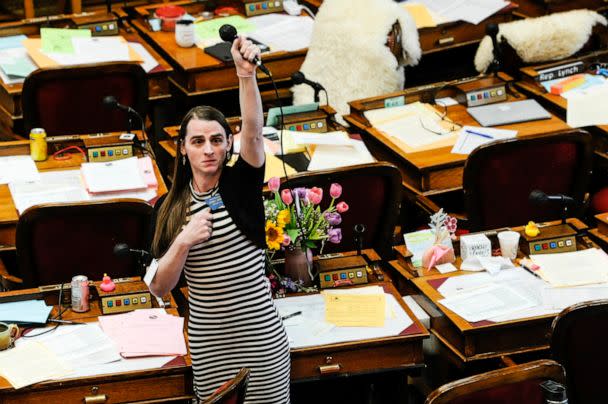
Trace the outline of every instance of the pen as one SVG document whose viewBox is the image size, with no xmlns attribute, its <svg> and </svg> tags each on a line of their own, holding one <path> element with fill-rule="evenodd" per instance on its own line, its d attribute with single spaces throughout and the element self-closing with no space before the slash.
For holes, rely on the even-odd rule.
<svg viewBox="0 0 608 404">
<path fill-rule="evenodd" d="M 297 311 L 295 312 L 281 317 L 282 320 L 285 320 L 302 314 L 302 312 L 301 311 Z"/>
<path fill-rule="evenodd" d="M 63 324 L 68 324 L 81 325 L 86 323 L 68 320 L 58 319 L 49 319 L 46 321 L 51 322 Z"/>
<path fill-rule="evenodd" d="M 532 262 L 531 260 L 525 258 L 520 260 L 520 265 L 527 271 L 533 275 L 541 279 L 540 275 L 536 272 L 540 267 Z"/>
<path fill-rule="evenodd" d="M 479 136 L 484 138 L 491 139 L 492 139 L 493 141 L 494 137 L 490 135 L 477 132 L 466 129 L 465 132 L 471 134 Z"/>
</svg>

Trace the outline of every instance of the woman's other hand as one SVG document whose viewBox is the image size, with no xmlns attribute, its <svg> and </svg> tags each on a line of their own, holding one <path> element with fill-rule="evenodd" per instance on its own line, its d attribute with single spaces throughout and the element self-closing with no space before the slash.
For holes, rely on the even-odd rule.
<svg viewBox="0 0 608 404">
<path fill-rule="evenodd" d="M 209 208 L 206 208 L 190 217 L 189 221 L 184 227 L 179 235 L 180 241 L 186 244 L 189 248 L 208 240 L 211 236 L 212 230 L 212 214 Z"/>
<path fill-rule="evenodd" d="M 243 77 L 253 76 L 255 74 L 255 70 L 257 66 L 254 62 L 252 62 L 255 57 L 259 58 L 260 52 L 260 48 L 249 40 L 239 35 L 234 41 L 231 48 L 231 53 L 235 64 L 237 75 Z"/>
</svg>

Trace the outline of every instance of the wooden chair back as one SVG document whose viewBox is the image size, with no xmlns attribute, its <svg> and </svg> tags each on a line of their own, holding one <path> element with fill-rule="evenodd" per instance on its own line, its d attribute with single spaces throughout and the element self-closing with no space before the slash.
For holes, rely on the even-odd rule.
<svg viewBox="0 0 608 404">
<path fill-rule="evenodd" d="M 204 404 L 244 404 L 245 399 L 250 372 L 249 368 L 242 368 L 235 377 L 227 382 L 208 398 L 202 402 Z"/>
</svg>

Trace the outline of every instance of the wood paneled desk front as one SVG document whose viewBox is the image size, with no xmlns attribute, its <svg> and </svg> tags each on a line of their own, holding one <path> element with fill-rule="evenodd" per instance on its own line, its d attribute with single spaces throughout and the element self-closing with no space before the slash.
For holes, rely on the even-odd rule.
<svg viewBox="0 0 608 404">
<path fill-rule="evenodd" d="M 140 43 L 158 63 L 158 66 L 147 73 L 148 83 L 148 92 L 151 111 L 155 103 L 165 100 L 171 97 L 169 89 L 169 76 L 173 69 L 151 46 L 147 44 L 137 32 L 130 28 L 120 27 L 120 35 L 130 42 Z M 23 136 L 21 96 L 23 83 L 7 84 L 0 80 L 0 128 L 6 133 L 18 134 Z M 21 34 L 37 38 L 40 34 L 40 26 L 45 21 L 29 22 L 20 22 L 0 24 L 0 36 L 19 35 Z M 62 28 L 70 25 L 73 21 L 67 17 L 52 20 L 52 26 Z"/>
<path fill-rule="evenodd" d="M 93 403 L 164 402 L 192 399 L 193 395 L 190 356 L 176 358 L 160 368 L 149 369 L 76 378 L 69 378 L 39 383 L 16 390 L 5 379 L 0 377 L 0 403 L 6 404 L 19 403 L 72 403 L 79 402 Z M 47 305 L 55 306 L 50 316 L 55 317 L 58 312 L 58 289 L 54 290 L 36 288 L 17 291 L 0 293 L 0 302 L 28 299 L 44 299 Z M 67 309 L 62 315 L 62 319 L 83 322 L 94 322 L 101 313 L 99 301 L 93 298 L 90 302 L 91 309 L 84 313 L 77 313 Z M 168 295 L 169 306 L 165 309 L 169 314 L 178 315 L 175 301 Z M 153 307 L 158 307 L 157 302 L 152 298 Z M 133 282 L 140 278 L 127 278 Z"/>
<path fill-rule="evenodd" d="M 168 3 L 135 7 L 136 18 L 131 23 L 149 43 L 173 66 L 174 70 L 171 80 L 174 85 L 182 95 L 190 97 L 234 90 L 238 88 L 238 80 L 232 63 L 225 63 L 205 52 L 196 46 L 185 48 L 176 45 L 175 33 L 162 31 L 152 32 L 146 20 L 154 14 L 154 9 L 167 4 L 176 4 L 185 8 L 190 14 L 195 16 L 205 10 L 205 4 L 189 1 L 181 1 Z M 278 83 L 291 81 L 290 77 L 292 73 L 298 71 L 304 60 L 307 49 L 302 49 L 297 51 L 289 52 L 281 51 L 262 54 L 262 61 L 272 73 L 274 80 Z M 258 72 L 258 81 L 262 87 L 271 82 L 263 73 Z M 274 91 L 262 91 L 264 100 L 266 93 L 269 98 L 274 98 Z"/>
<path fill-rule="evenodd" d="M 5 250 L 15 250 L 16 242 L 16 227 L 19 219 L 19 215 L 7 184 L 2 184 L 0 187 L 0 251 Z M 50 157 L 44 161 L 35 163 L 40 172 L 71 169 L 77 169 L 85 161 L 80 153 L 72 153 L 70 159 L 66 160 L 55 160 Z M 30 155 L 29 141 L 0 142 L 0 156 L 23 155 Z M 161 196 L 167 192 L 167 188 L 155 161 L 153 165 L 158 184 L 157 196 Z M 91 135 L 82 135 L 81 138 L 89 137 Z"/>
<path fill-rule="evenodd" d="M 443 298 L 438 289 L 448 278 L 471 273 L 467 271 L 459 271 L 447 274 L 441 274 L 435 269 L 425 269 L 421 272 L 411 266 L 398 262 L 393 266 L 401 266 L 407 276 L 411 276 L 411 281 L 426 298 L 426 311 L 431 314 L 431 332 L 438 338 L 449 353 L 448 357 L 454 364 L 461 365 L 471 362 L 511 355 L 548 350 L 551 324 L 555 316 L 553 314 L 501 322 L 482 321 L 470 323 L 437 302 Z M 585 234 L 587 226 L 578 219 L 569 219 L 568 223 L 580 232 L 577 240 L 579 249 L 587 248 L 594 245 Z M 512 228 L 517 231 L 524 227 Z M 560 222 L 549 222 L 554 225 Z"/>
<path fill-rule="evenodd" d="M 344 117 L 354 131 L 360 134 L 371 152 L 377 159 L 394 163 L 402 172 L 404 186 L 409 194 L 429 196 L 462 189 L 462 179 L 464 164 L 468 155 L 451 153 L 452 145 L 425 148 L 421 151 L 405 152 L 391 137 L 375 128 L 367 120 L 364 116 L 364 111 L 384 107 L 385 99 L 404 96 L 408 104 L 417 101 L 433 103 L 434 99 L 445 97 L 456 97 L 456 90 L 447 83 L 441 83 L 427 86 L 423 86 L 385 95 L 350 102 L 351 113 Z M 568 130 L 569 126 L 555 115 L 551 115 L 550 119 L 506 125 L 495 127 L 501 129 L 509 129 L 518 131 L 518 137 Z M 480 126 L 467 111 L 465 105 L 458 104 L 447 107 L 447 118 L 460 125 Z M 519 98 L 509 95 L 508 101 L 517 101 L 525 99 L 520 93 Z"/>
</svg>

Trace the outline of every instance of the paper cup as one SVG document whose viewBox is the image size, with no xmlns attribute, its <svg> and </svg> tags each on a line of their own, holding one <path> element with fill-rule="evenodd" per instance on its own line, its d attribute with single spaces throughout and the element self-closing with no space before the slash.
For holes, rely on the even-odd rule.
<svg viewBox="0 0 608 404">
<path fill-rule="evenodd" d="M 515 259 L 517 256 L 518 251 L 520 234 L 514 231 L 504 231 L 497 234 L 500 246 L 501 251 L 501 255 L 506 258 Z"/>
</svg>

